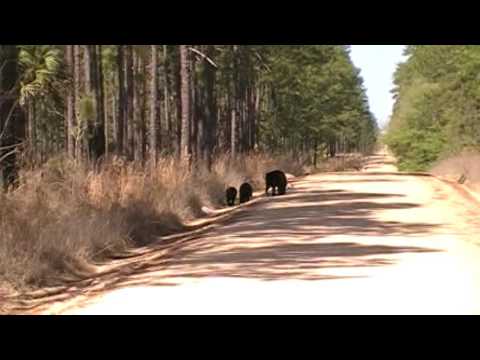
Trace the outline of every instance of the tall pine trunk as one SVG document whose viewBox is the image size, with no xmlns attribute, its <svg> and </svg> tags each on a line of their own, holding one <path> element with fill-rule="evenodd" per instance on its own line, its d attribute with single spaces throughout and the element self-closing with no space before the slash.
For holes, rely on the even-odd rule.
<svg viewBox="0 0 480 360">
<path fill-rule="evenodd" d="M 134 84 L 133 75 L 134 71 L 133 60 L 133 45 L 127 45 L 125 55 L 125 66 L 126 88 L 126 101 L 127 113 L 125 125 L 125 141 L 126 139 L 125 149 L 128 157 L 131 158 L 133 157 L 134 147 L 134 107 L 133 103 L 134 97 Z"/>
<path fill-rule="evenodd" d="M 105 95 L 104 84 L 103 63 L 102 62 L 103 58 L 102 53 L 102 45 L 97 45 L 97 87 L 98 98 L 97 102 L 98 110 L 98 115 L 97 134 L 100 148 L 99 155 L 101 156 L 106 153 L 108 144 L 107 143 L 108 134 L 107 133 L 107 124 L 108 120 L 106 117 Z"/>
<path fill-rule="evenodd" d="M 95 162 L 105 153 L 105 140 L 103 102 L 101 101 L 100 88 L 101 87 L 98 64 L 99 58 L 96 45 L 85 45 L 85 86 L 86 93 L 92 103 L 94 110 L 93 118 L 86 119 L 88 123 L 88 130 L 86 134 L 86 139 L 88 146 L 89 159 Z"/>
<path fill-rule="evenodd" d="M 178 57 L 174 64 L 174 79 L 175 95 L 174 99 L 175 103 L 175 121 L 174 128 L 175 134 L 174 139 L 175 153 L 179 159 L 181 156 L 181 144 L 182 122 L 182 102 L 181 91 L 182 85 L 180 61 L 180 49 L 177 45 L 177 53 Z"/>
<path fill-rule="evenodd" d="M 251 145 L 253 150 L 257 150 L 258 132 L 258 128 L 260 121 L 260 105 L 261 93 L 260 86 L 256 85 L 258 86 L 255 87 L 253 103 L 254 101 L 254 109 L 252 115 L 252 121 L 251 128 L 252 126 L 251 135 Z"/>
<path fill-rule="evenodd" d="M 172 128 L 172 117 L 169 112 L 170 95 L 169 94 L 169 74 L 167 46 L 163 44 L 163 70 L 164 76 L 163 80 L 164 104 L 164 119 L 166 126 L 166 137 L 165 146 L 166 148 L 171 147 L 172 143 L 171 142 L 173 129 Z M 162 146 L 162 135 L 160 131 L 159 138 L 160 142 L 160 146 Z"/>
<path fill-rule="evenodd" d="M 75 140 L 73 136 L 73 133 L 75 125 L 75 84 L 73 80 L 67 87 L 67 124 L 66 128 L 67 134 L 66 138 L 67 144 L 67 153 L 70 158 L 75 158 Z M 74 55 L 74 45 L 66 45 L 66 60 L 67 72 L 69 79 L 74 80 L 74 66 L 75 62 Z M 33 147 L 32 146 L 32 151 L 35 151 Z M 33 111 L 33 105 L 32 108 Z"/>
<path fill-rule="evenodd" d="M 157 137 L 158 133 L 157 125 L 158 119 L 158 109 L 157 105 L 158 97 L 158 77 L 157 73 L 158 61 L 158 50 L 157 45 L 151 45 L 151 52 L 150 75 L 150 126 L 149 133 L 150 137 L 149 142 L 150 155 L 150 159 L 153 164 L 156 164 L 158 151 Z"/>
<path fill-rule="evenodd" d="M 147 98 L 148 88 L 148 84 L 144 76 L 142 76 L 141 87 L 140 100 L 141 112 L 140 110 L 141 122 L 141 135 L 142 157 L 142 161 L 145 161 L 147 154 L 147 141 L 148 143 L 147 134 L 147 108 L 148 103 Z M 139 71 L 140 74 L 146 74 L 147 70 L 146 63 L 142 57 L 140 64 Z"/>
<path fill-rule="evenodd" d="M 189 124 L 190 116 L 190 82 L 188 58 L 188 50 L 186 45 L 179 45 L 180 55 L 180 88 L 181 110 L 181 123 L 180 146 L 180 159 L 185 163 L 189 163 L 190 156 L 189 152 L 190 128 Z"/>
<path fill-rule="evenodd" d="M 91 157 L 93 161 L 97 161 L 105 152 L 105 122 L 104 115 L 103 92 L 103 76 L 102 72 L 100 46 L 93 45 L 91 46 L 92 52 L 91 66 L 92 72 L 92 85 L 95 107 L 95 114 L 92 132 L 91 136 L 92 136 L 90 148 Z"/>
<path fill-rule="evenodd" d="M 233 77 L 231 101 L 232 102 L 231 113 L 231 125 L 230 129 L 231 131 L 231 150 L 230 150 L 232 158 L 235 158 L 238 150 L 237 146 L 237 142 L 238 134 L 237 136 L 238 120 L 238 97 L 239 93 L 238 88 L 238 65 L 238 58 L 237 60 L 238 49 L 237 45 L 233 45 L 232 49 L 233 55 Z"/>
<path fill-rule="evenodd" d="M 134 56 L 134 83 L 133 81 L 134 92 L 134 157 L 136 161 L 143 162 L 146 148 L 145 127 L 145 87 L 146 83 L 144 79 L 145 68 L 143 59 L 139 53 L 135 51 Z"/>
<path fill-rule="evenodd" d="M 27 131 L 28 141 L 30 152 L 30 161 L 32 162 L 32 166 L 36 162 L 37 158 L 37 152 L 36 145 L 37 141 L 36 130 L 36 106 L 35 99 L 30 99 L 28 102 L 28 107 L 27 122 L 28 120 Z"/>
<path fill-rule="evenodd" d="M 203 129 L 204 133 L 202 137 L 203 139 L 203 148 L 202 150 L 204 159 L 207 163 L 208 169 L 211 170 L 213 153 L 215 145 L 215 141 L 217 129 L 217 111 L 215 101 L 215 96 L 214 92 L 215 88 L 215 80 L 216 78 L 215 69 L 212 65 L 205 61 L 204 63 L 205 101 L 205 108 L 204 125 Z M 206 55 L 210 58 L 212 58 L 214 53 L 214 45 L 207 45 Z"/>
<path fill-rule="evenodd" d="M 88 103 L 89 101 L 94 109 L 95 107 L 95 98 L 93 92 L 92 64 L 92 45 L 84 45 L 84 73 L 85 94 L 88 98 Z M 83 142 L 87 153 L 87 161 L 91 160 L 91 145 L 90 141 L 93 131 L 93 125 L 94 119 L 90 117 L 93 114 L 88 114 L 89 117 L 82 119 L 85 124 L 85 130 L 83 138 Z"/>
<path fill-rule="evenodd" d="M 73 69 L 73 77 L 74 99 L 74 104 L 76 125 L 74 133 L 75 151 L 75 159 L 81 159 L 82 154 L 81 149 L 81 129 L 83 125 L 80 121 L 80 107 L 79 107 L 81 87 L 81 49 L 80 45 L 73 45 L 74 60 Z"/>
<path fill-rule="evenodd" d="M 124 45 L 118 45 L 117 54 L 117 96 L 116 94 L 117 102 L 117 119 L 116 123 L 115 140 L 116 151 L 117 155 L 124 155 L 124 144 L 125 142 L 124 137 L 124 133 L 126 118 L 126 103 L 125 92 L 124 69 Z M 115 94 L 113 97 L 115 101 Z"/>
<path fill-rule="evenodd" d="M 198 95 L 197 78 L 195 68 L 196 70 L 196 60 L 193 56 L 189 62 L 190 84 L 191 84 L 190 89 L 190 134 L 189 151 L 191 155 L 194 162 L 196 162 L 198 157 L 198 126 L 199 118 L 198 114 L 199 110 L 199 100 L 197 96 Z"/>
<path fill-rule="evenodd" d="M 0 179 L 5 189 L 11 186 L 17 185 L 18 175 L 18 168 L 16 146 L 24 140 L 25 136 L 25 120 L 23 112 L 18 103 L 19 94 L 18 77 L 18 48 L 14 45 L 0 45 Z"/>
<path fill-rule="evenodd" d="M 118 142 L 118 117 L 117 110 L 118 112 L 117 106 L 117 102 L 115 93 L 113 88 L 112 87 L 111 102 L 111 116 L 112 120 L 111 125 L 112 123 L 113 147 L 114 145 L 115 147 Z M 117 149 L 114 150 L 118 151 Z"/>
<path fill-rule="evenodd" d="M 133 134 L 134 136 L 133 141 L 133 145 L 134 161 L 141 161 L 142 156 L 141 139 L 141 118 L 140 113 L 141 109 L 140 104 L 140 95 L 139 97 L 140 88 L 139 90 L 140 85 L 138 80 L 139 74 L 138 69 L 140 60 L 138 54 L 134 53 L 133 56 L 133 65 L 134 69 L 133 86 Z"/>
</svg>

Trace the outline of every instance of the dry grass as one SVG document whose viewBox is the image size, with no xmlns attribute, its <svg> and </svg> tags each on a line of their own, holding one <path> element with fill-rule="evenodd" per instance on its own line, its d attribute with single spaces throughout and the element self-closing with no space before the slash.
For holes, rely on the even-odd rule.
<svg viewBox="0 0 480 360">
<path fill-rule="evenodd" d="M 210 173 L 202 167 L 192 170 L 179 165 L 175 159 L 168 158 L 160 160 L 157 166 L 143 169 L 133 164 L 127 164 L 118 159 L 113 160 L 94 171 L 59 158 L 50 162 L 40 170 L 22 172 L 22 186 L 15 191 L 0 196 L 0 288 L 14 288 L 20 291 L 59 284 L 88 276 L 93 270 L 94 265 L 130 248 L 147 245 L 168 233 L 179 231 L 185 221 L 202 216 L 202 206 L 216 208 L 224 206 L 224 191 L 227 186 L 238 186 L 244 181 L 250 181 L 256 189 L 263 189 L 265 172 L 278 168 L 298 176 L 304 171 L 301 161 L 290 156 L 281 156 L 276 159 L 262 154 L 254 154 L 232 162 L 227 156 L 217 160 Z"/>
<path fill-rule="evenodd" d="M 345 156 L 338 156 L 334 158 L 325 159 L 317 166 L 317 171 L 322 172 L 332 172 L 353 171 L 357 171 L 362 169 L 363 163 L 363 156 L 359 154 L 349 154 Z"/>
<path fill-rule="evenodd" d="M 441 160 L 434 164 L 430 172 L 435 175 L 444 177 L 454 181 L 459 181 L 464 176 L 465 183 L 474 190 L 480 191 L 480 153 L 477 151 L 465 151 L 461 153 Z"/>
<path fill-rule="evenodd" d="M 480 182 L 480 153 L 471 151 L 467 151 L 459 154 L 439 161 L 432 166 L 431 172 L 436 175 L 443 176 L 448 176 L 459 177 L 464 174 L 470 181 L 476 182 Z"/>
<path fill-rule="evenodd" d="M 298 155 L 288 154 L 275 155 L 274 157 L 264 154 L 256 154 L 243 157 L 238 159 L 234 162 L 229 161 L 227 156 L 220 159 L 214 166 L 214 172 L 218 174 L 224 180 L 226 185 L 233 186 L 237 188 L 246 181 L 252 184 L 255 189 L 263 189 L 265 185 L 265 174 L 271 171 L 277 170 L 281 170 L 289 174 L 297 176 L 310 172 L 309 166 L 304 165 L 308 162 L 304 158 Z"/>
</svg>

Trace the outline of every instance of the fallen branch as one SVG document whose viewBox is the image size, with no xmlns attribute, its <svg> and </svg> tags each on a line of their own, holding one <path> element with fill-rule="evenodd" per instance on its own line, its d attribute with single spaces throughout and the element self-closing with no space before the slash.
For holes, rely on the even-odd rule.
<svg viewBox="0 0 480 360">
<path fill-rule="evenodd" d="M 256 51 L 254 51 L 254 53 L 260 62 L 262 66 L 263 65 L 270 73 L 271 71 L 271 69 L 266 63 L 260 54 Z"/>
<path fill-rule="evenodd" d="M 0 158 L 0 163 L 10 156 L 16 153 L 17 153 L 17 149 L 15 149 L 7 153 L 1 157 Z"/>
<path fill-rule="evenodd" d="M 198 50 L 193 48 L 189 48 L 189 50 L 200 56 L 214 67 L 217 69 L 218 69 L 218 67 L 209 57 Z"/>
<path fill-rule="evenodd" d="M 10 120 L 12 117 L 13 113 L 18 105 L 19 101 L 20 100 L 16 99 L 7 116 L 3 125 L 3 129 L 1 133 L 0 134 L 0 141 L 5 134 L 8 128 Z"/>
<path fill-rule="evenodd" d="M 4 68 L 9 62 L 14 62 L 10 59 L 8 60 L 4 60 L 2 64 L 0 66 L 0 73 L 2 72 Z"/>
<path fill-rule="evenodd" d="M 24 144 L 22 143 L 24 142 L 12 145 L 0 147 L 0 151 L 2 151 L 10 149 L 16 147 L 18 147 Z"/>
</svg>

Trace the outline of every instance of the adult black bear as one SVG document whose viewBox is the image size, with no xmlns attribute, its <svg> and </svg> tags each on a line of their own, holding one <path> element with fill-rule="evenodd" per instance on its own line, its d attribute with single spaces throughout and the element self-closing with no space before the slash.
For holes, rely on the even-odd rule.
<svg viewBox="0 0 480 360">
<path fill-rule="evenodd" d="M 237 195 L 237 191 L 235 188 L 231 187 L 226 190 L 226 194 L 227 202 L 228 206 L 234 206 Z"/>
<path fill-rule="evenodd" d="M 240 195 L 240 204 L 244 204 L 243 203 L 249 202 L 252 197 L 253 193 L 253 189 L 251 185 L 249 183 L 245 183 L 243 184 L 242 184 L 239 191 Z"/>
<path fill-rule="evenodd" d="M 271 187 L 272 189 L 272 196 L 279 195 L 284 195 L 286 192 L 287 183 L 287 179 L 285 173 L 279 170 L 277 170 L 266 174 L 266 193 L 268 197 L 268 191 Z"/>
</svg>

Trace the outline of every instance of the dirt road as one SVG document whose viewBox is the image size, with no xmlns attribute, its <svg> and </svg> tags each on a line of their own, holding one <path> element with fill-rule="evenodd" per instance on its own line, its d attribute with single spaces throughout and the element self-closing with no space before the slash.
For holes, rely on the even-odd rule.
<svg viewBox="0 0 480 360">
<path fill-rule="evenodd" d="M 125 266 L 112 271 L 110 282 L 102 280 L 94 286 L 97 290 L 71 302 L 63 301 L 49 308 L 45 313 L 62 314 L 480 314 L 480 226 L 479 205 L 468 200 L 453 188 L 434 178 L 396 174 L 394 166 L 383 153 L 371 158 L 365 171 L 358 173 L 313 175 L 299 181 L 287 196 L 260 200 L 238 211 L 229 218 L 168 250 L 154 250 L 139 258 L 128 260 Z"/>
</svg>

